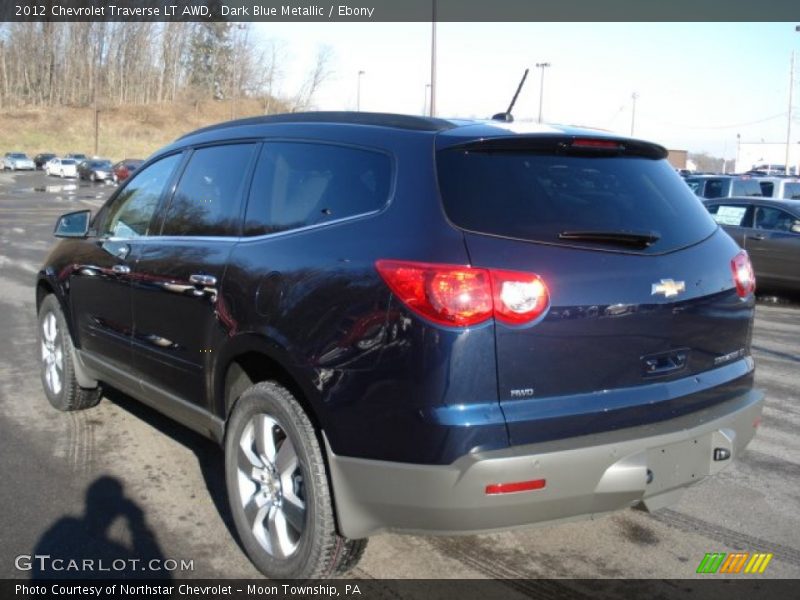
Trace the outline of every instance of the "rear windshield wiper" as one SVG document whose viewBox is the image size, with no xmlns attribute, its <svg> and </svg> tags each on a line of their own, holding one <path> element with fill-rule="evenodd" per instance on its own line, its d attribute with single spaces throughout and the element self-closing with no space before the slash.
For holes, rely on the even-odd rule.
<svg viewBox="0 0 800 600">
<path fill-rule="evenodd" d="M 588 241 L 600 243 L 642 247 L 647 247 L 657 242 L 660 238 L 660 234 L 652 231 L 646 232 L 624 231 L 579 230 L 581 231 L 563 231 L 558 234 L 559 239 L 565 240 Z"/>
</svg>

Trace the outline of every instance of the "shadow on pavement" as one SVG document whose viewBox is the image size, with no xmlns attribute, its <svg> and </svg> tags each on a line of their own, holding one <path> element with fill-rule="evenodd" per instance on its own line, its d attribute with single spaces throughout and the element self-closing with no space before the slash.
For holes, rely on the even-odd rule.
<svg viewBox="0 0 800 600">
<path fill-rule="evenodd" d="M 123 487 L 118 479 L 108 476 L 100 476 L 87 489 L 85 513 L 79 517 L 62 517 L 42 535 L 35 548 L 32 569 L 32 579 L 150 578 L 170 579 L 170 572 L 162 569 L 164 557 L 153 532 L 148 526 L 142 509 L 132 500 L 124 495 Z M 111 526 L 120 518 L 124 520 L 129 532 L 129 545 L 111 538 Z"/>
<path fill-rule="evenodd" d="M 145 422 L 190 450 L 196 455 L 208 493 L 231 536 L 244 552 L 230 510 L 227 498 L 224 465 L 224 456 L 220 447 L 210 440 L 115 389 L 105 386 L 103 396 L 133 416 Z"/>
</svg>

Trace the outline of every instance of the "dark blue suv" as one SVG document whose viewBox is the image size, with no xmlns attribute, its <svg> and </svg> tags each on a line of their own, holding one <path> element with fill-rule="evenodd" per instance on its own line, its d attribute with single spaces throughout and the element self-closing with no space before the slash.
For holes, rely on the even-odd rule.
<svg viewBox="0 0 800 600">
<path fill-rule="evenodd" d="M 42 382 L 51 404 L 64 411 L 96 405 L 102 383 L 121 390 L 224 445 L 228 496 L 241 541 L 258 568 L 270 577 L 319 577 L 344 572 L 358 562 L 370 535 L 387 530 L 430 533 L 480 532 L 593 515 L 640 504 L 651 510 L 676 502 L 683 488 L 725 467 L 754 436 L 764 397 L 753 386 L 754 365 L 750 353 L 755 281 L 747 255 L 722 231 L 666 160 L 662 146 L 591 130 L 361 113 L 308 113 L 240 120 L 195 131 L 157 153 L 114 193 L 92 220 L 86 211 L 62 216 L 54 232 L 61 238 L 37 277 Z"/>
</svg>

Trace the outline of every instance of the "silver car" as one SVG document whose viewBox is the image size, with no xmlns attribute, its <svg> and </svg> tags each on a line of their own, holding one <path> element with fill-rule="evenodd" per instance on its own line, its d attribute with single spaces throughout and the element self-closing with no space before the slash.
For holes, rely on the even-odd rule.
<svg viewBox="0 0 800 600">
<path fill-rule="evenodd" d="M 763 195 L 770 198 L 800 200 L 800 179 L 794 178 L 772 177 L 756 178 L 761 188 Z"/>
<path fill-rule="evenodd" d="M 9 169 L 13 171 L 20 170 L 35 170 L 35 165 L 32 159 L 29 158 L 26 154 L 19 152 L 10 152 L 5 154 L 3 162 L 3 166 L 4 170 Z"/>
</svg>

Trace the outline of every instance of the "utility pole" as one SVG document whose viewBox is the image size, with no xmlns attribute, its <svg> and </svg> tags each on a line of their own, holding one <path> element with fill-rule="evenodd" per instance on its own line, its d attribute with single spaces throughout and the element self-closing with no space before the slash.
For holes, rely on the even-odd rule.
<svg viewBox="0 0 800 600">
<path fill-rule="evenodd" d="M 540 63 L 536 63 L 536 67 L 541 69 L 540 84 L 539 112 L 538 117 L 538 122 L 542 123 L 543 98 L 544 82 L 544 77 L 545 69 L 551 66 L 551 63 L 547 62 Z"/>
<path fill-rule="evenodd" d="M 432 20 L 431 43 L 431 75 L 430 79 L 431 83 L 430 102 L 429 106 L 430 110 L 430 117 L 435 117 L 436 113 L 436 0 L 432 0 Z"/>
<path fill-rule="evenodd" d="M 361 77 L 365 74 L 365 70 L 359 70 L 357 76 L 357 100 L 356 111 L 360 111 L 361 84 Z"/>
<path fill-rule="evenodd" d="M 634 134 L 635 123 L 636 101 L 639 96 L 635 91 L 632 96 L 632 111 L 631 126 L 630 135 L 633 136 Z"/>
</svg>

